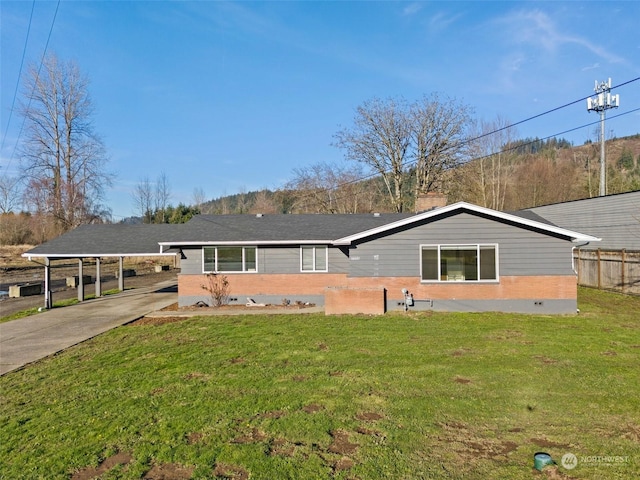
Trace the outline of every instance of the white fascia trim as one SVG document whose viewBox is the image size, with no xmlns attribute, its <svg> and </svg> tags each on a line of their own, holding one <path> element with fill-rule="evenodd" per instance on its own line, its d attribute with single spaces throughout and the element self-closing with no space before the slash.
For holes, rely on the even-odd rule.
<svg viewBox="0 0 640 480">
<path fill-rule="evenodd" d="M 354 241 L 387 231 L 396 228 L 404 226 L 436 216 L 458 210 L 465 209 L 492 217 L 509 221 L 517 224 L 529 226 L 544 231 L 557 234 L 571 238 L 572 242 L 582 242 L 601 241 L 601 238 L 596 237 L 565 229 L 506 213 L 464 202 L 459 202 L 446 206 L 437 208 L 394 222 L 385 225 L 336 240 L 333 245 L 349 245 Z"/>
<path fill-rule="evenodd" d="M 175 242 L 159 242 L 160 247 L 173 247 L 177 248 L 182 247 L 205 246 L 252 246 L 275 245 L 330 245 L 334 242 L 331 240 L 296 240 L 274 241 L 263 241 L 197 241 Z"/>
<path fill-rule="evenodd" d="M 120 257 L 143 256 L 175 256 L 177 253 L 113 253 L 103 254 L 99 253 L 85 254 L 44 254 L 40 253 L 36 254 L 23 253 L 21 256 L 30 260 L 32 258 L 49 258 L 53 259 L 72 258 L 93 258 Z"/>
</svg>

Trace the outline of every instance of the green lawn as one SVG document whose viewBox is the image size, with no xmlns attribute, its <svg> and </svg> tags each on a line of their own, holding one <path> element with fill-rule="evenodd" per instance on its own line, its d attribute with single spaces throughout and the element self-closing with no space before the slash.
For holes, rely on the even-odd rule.
<svg viewBox="0 0 640 480">
<path fill-rule="evenodd" d="M 0 377 L 0 478 L 12 479 L 89 477 L 100 474 L 102 478 L 193 478 L 312 479 L 316 478 L 389 479 L 441 478 L 490 479 L 567 478 L 592 479 L 637 478 L 640 474 L 640 299 L 592 290 L 580 289 L 580 316 L 550 316 L 503 314 L 389 314 L 378 317 L 355 316 L 327 317 L 323 315 L 203 317 L 161 325 L 135 325 L 119 328 L 24 369 Z M 532 471 L 534 452 L 550 453 L 560 465 L 563 454 L 572 453 L 578 458 L 577 468 L 547 467 L 550 476 Z"/>
</svg>

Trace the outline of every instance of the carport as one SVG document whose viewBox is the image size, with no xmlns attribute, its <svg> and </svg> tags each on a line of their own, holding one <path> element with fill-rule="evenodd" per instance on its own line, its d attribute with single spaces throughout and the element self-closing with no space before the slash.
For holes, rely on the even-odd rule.
<svg viewBox="0 0 640 480">
<path fill-rule="evenodd" d="M 101 273 L 101 258 L 118 258 L 118 290 L 123 291 L 125 287 L 123 263 L 125 257 L 163 257 L 179 255 L 179 250 L 171 250 L 163 251 L 158 242 L 173 238 L 181 229 L 182 225 L 155 224 L 151 225 L 98 224 L 94 225 L 82 225 L 73 230 L 22 254 L 23 257 L 40 264 L 44 267 L 44 307 L 49 310 L 53 305 L 51 286 L 51 275 L 52 261 L 66 259 L 78 259 L 78 278 L 77 282 L 78 300 L 82 302 L 85 298 L 84 263 L 88 259 L 96 259 L 95 292 L 96 297 L 102 296 Z"/>
</svg>

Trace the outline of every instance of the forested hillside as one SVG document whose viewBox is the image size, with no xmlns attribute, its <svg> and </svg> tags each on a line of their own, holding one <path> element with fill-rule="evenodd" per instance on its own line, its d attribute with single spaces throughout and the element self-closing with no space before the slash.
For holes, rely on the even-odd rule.
<svg viewBox="0 0 640 480">
<path fill-rule="evenodd" d="M 501 153 L 476 159 L 449 171 L 441 188 L 447 195 L 449 203 L 464 201 L 503 211 L 510 211 L 542 205 L 598 196 L 600 165 L 600 143 L 589 143 L 573 147 L 567 141 L 552 139 L 546 141 L 535 139 L 525 139 L 504 147 Z M 378 177 L 367 178 L 366 173 L 330 165 L 316 165 L 293 172 L 296 178 L 277 191 L 265 190 L 239 193 L 214 199 L 199 205 L 202 213 L 222 214 L 241 213 L 330 213 L 384 212 L 391 211 L 382 181 Z M 630 137 L 609 140 L 606 145 L 607 179 L 607 195 L 640 189 L 640 134 Z M 413 210 L 415 179 L 412 175 L 405 184 L 406 205 Z"/>
</svg>

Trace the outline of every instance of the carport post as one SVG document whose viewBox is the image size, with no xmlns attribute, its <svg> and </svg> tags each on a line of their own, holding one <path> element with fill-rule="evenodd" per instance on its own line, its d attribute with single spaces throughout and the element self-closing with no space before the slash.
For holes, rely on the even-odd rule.
<svg viewBox="0 0 640 480">
<path fill-rule="evenodd" d="M 124 287 L 123 268 L 123 256 L 119 257 L 119 268 L 118 283 L 118 287 L 120 291 L 124 291 Z"/>
<path fill-rule="evenodd" d="M 84 301 L 84 292 L 83 271 L 83 259 L 79 257 L 79 265 L 78 288 L 77 286 L 78 292 L 78 301 L 80 302 Z"/>
<path fill-rule="evenodd" d="M 96 269 L 95 290 L 95 294 L 96 298 L 100 297 L 102 296 L 101 287 L 101 282 L 100 259 L 98 256 L 96 259 Z"/>
<path fill-rule="evenodd" d="M 47 257 L 45 257 L 44 262 L 45 269 L 44 282 L 44 293 L 45 297 L 44 306 L 45 309 L 52 309 L 52 293 L 50 289 L 51 278 L 50 277 L 50 259 Z"/>
</svg>

